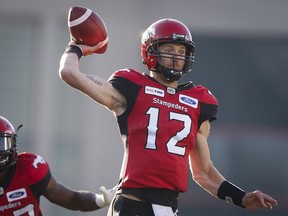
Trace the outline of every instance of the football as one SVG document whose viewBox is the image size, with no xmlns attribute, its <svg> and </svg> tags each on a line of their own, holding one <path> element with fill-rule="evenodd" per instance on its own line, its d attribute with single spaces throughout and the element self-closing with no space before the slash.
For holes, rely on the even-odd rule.
<svg viewBox="0 0 288 216">
<path fill-rule="evenodd" d="M 99 41 L 107 40 L 107 43 L 101 48 L 95 52 L 100 54 L 105 53 L 107 48 L 108 42 L 108 32 L 105 24 L 102 18 L 95 12 L 88 8 L 78 6 L 74 6 L 70 8 L 68 15 L 68 28 L 72 39 L 75 43 L 79 44 L 83 44 L 91 46 L 96 45 Z"/>
</svg>

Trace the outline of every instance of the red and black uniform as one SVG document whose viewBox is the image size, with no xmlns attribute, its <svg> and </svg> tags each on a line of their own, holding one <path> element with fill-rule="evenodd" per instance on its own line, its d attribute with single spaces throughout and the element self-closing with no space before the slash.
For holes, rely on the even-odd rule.
<svg viewBox="0 0 288 216">
<path fill-rule="evenodd" d="M 116 72 L 111 76 L 109 80 L 116 89 L 126 98 L 127 104 L 127 110 L 121 115 L 117 117 L 120 132 L 124 140 L 126 151 L 125 157 L 121 173 L 123 191 L 134 194 L 147 202 L 170 206 L 177 206 L 178 194 L 187 190 L 189 169 L 188 158 L 190 150 L 194 147 L 197 133 L 202 123 L 207 120 L 211 121 L 217 118 L 218 103 L 216 98 L 212 95 L 208 89 L 202 86 L 196 86 L 191 82 L 180 85 L 175 89 L 164 86 L 149 76 L 141 74 L 131 69 L 125 69 Z"/>
<path fill-rule="evenodd" d="M 28 215 L 42 216 L 41 210 L 39 205 L 40 197 L 47 186 L 51 177 L 51 175 L 48 163 L 40 156 L 35 154 L 23 152 L 18 155 L 18 159 L 15 165 L 11 169 L 11 174 L 4 185 L 0 185 L 0 215 L 11 216 L 30 216 Z"/>
</svg>

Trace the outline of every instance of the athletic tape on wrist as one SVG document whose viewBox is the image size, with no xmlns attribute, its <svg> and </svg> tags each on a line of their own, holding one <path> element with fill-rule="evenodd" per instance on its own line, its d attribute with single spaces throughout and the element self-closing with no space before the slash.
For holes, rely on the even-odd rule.
<svg viewBox="0 0 288 216">
<path fill-rule="evenodd" d="M 220 199 L 224 200 L 228 203 L 231 203 L 239 206 L 243 208 L 245 208 L 242 203 L 242 200 L 246 193 L 241 189 L 235 185 L 227 181 L 224 181 L 220 186 L 217 193 L 217 197 Z"/>
<path fill-rule="evenodd" d="M 68 45 L 66 48 L 65 53 L 73 53 L 77 54 L 79 60 L 82 56 L 83 54 L 83 53 L 80 47 L 75 45 Z"/>
</svg>

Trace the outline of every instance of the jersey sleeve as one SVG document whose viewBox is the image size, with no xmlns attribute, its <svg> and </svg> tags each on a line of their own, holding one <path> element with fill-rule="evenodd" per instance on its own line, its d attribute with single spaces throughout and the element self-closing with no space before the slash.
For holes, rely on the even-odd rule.
<svg viewBox="0 0 288 216">
<path fill-rule="evenodd" d="M 112 84 L 112 86 L 116 89 L 125 97 L 127 104 L 127 108 L 125 112 L 121 115 L 117 116 L 120 132 L 123 136 L 128 134 L 127 127 L 127 121 L 126 121 L 134 106 L 137 99 L 137 97 L 142 86 L 138 84 L 141 80 L 141 76 L 144 77 L 139 72 L 129 69 L 123 69 L 125 70 L 121 70 L 114 72 L 108 81 Z"/>
<path fill-rule="evenodd" d="M 127 108 L 126 113 L 131 111 L 135 103 L 135 101 L 139 92 L 142 86 L 137 83 L 141 82 L 141 76 L 144 77 L 140 73 L 131 69 L 126 69 L 122 70 L 119 70 L 112 74 L 108 81 L 112 84 L 112 86 L 120 92 L 125 98 L 127 102 Z"/>
<path fill-rule="evenodd" d="M 19 156 L 23 162 L 23 164 L 22 168 L 25 168 L 25 172 L 27 176 L 30 180 L 31 189 L 35 195 L 41 195 L 42 193 L 46 188 L 51 178 L 51 174 L 49 165 L 45 160 L 44 158 L 39 155 L 31 153 L 23 152 L 25 153 L 20 153 Z"/>
<path fill-rule="evenodd" d="M 210 90 L 202 86 L 200 86 L 198 87 L 202 89 L 202 97 L 200 103 L 200 116 L 198 122 L 199 128 L 204 121 L 208 120 L 211 122 L 217 119 L 218 117 L 218 108 L 219 106 L 217 98 L 210 92 Z"/>
<path fill-rule="evenodd" d="M 136 93 L 137 95 L 140 88 L 140 86 L 136 84 L 140 79 L 139 75 L 141 75 L 139 73 L 131 69 L 123 69 L 118 71 L 117 71 L 112 74 L 108 81 L 111 83 L 114 88 L 116 88 L 126 99 L 128 103 L 130 101 L 134 99 Z"/>
</svg>

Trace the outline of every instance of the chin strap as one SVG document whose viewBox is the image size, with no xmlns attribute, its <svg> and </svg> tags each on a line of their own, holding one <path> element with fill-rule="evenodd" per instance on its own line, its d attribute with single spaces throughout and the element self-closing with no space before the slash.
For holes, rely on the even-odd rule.
<svg viewBox="0 0 288 216">
<path fill-rule="evenodd" d="M 173 72 L 173 70 L 165 67 L 161 65 L 158 63 L 157 67 L 152 71 L 159 73 L 161 73 L 166 77 L 167 81 L 172 82 L 174 81 L 178 81 L 184 73 L 183 71 L 179 71 Z"/>
</svg>

